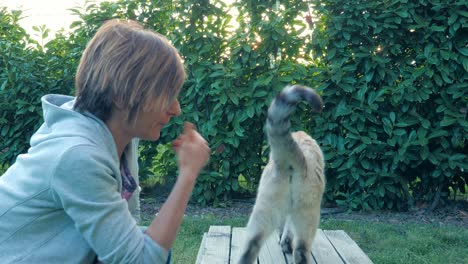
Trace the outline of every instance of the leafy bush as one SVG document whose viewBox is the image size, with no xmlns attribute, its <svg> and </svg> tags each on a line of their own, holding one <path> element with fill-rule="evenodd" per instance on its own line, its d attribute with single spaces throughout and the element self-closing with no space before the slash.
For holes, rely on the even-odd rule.
<svg viewBox="0 0 468 264">
<path fill-rule="evenodd" d="M 188 77 L 180 98 L 183 114 L 173 120 L 157 143 L 145 142 L 140 147 L 140 168 L 144 187 L 174 181 L 178 170 L 169 144 L 180 132 L 184 120 L 195 122 L 200 132 L 210 143 L 213 152 L 208 166 L 200 176 L 193 197 L 197 203 L 218 205 L 233 197 L 253 194 L 268 153 L 263 130 L 268 105 L 279 90 L 289 83 L 301 83 L 318 89 L 322 94 L 326 106 L 323 113 L 311 115 L 307 106 L 300 105 L 292 121 L 294 129 L 304 129 L 320 142 L 326 157 L 328 182 L 326 202 L 338 203 L 353 209 L 406 209 L 416 202 L 445 199 L 449 189 L 464 192 L 467 181 L 467 87 L 468 55 L 466 22 L 468 13 L 462 1 L 354 1 L 334 0 L 289 1 L 239 0 L 229 5 L 220 0 L 150 1 L 121 0 L 114 3 L 91 4 L 71 10 L 81 18 L 74 23 L 70 34 L 61 33 L 43 47 L 31 39 L 17 23 L 20 14 L 3 9 L 0 15 L 0 70 L 0 141 L 1 163 L 10 164 L 16 155 L 27 150 L 27 140 L 40 123 L 41 114 L 38 97 L 49 92 L 72 94 L 74 72 L 83 49 L 103 21 L 112 18 L 134 19 L 167 36 L 181 52 L 187 69 Z M 44 27 L 38 27 L 40 33 L 47 33 Z"/>
<path fill-rule="evenodd" d="M 137 1 L 120 1 L 99 6 L 91 5 L 83 10 L 75 9 L 83 21 L 74 24 L 85 29 L 77 34 L 92 35 L 92 31 L 103 21 L 110 18 L 128 18 L 137 20 L 149 27 L 167 36 L 180 51 L 187 67 L 188 79 L 180 97 L 184 114 L 172 121 L 170 127 L 164 130 L 158 143 L 143 143 L 141 148 L 142 182 L 148 184 L 172 182 L 177 174 L 173 155 L 169 150 L 168 143 L 177 137 L 184 119 L 198 124 L 200 132 L 211 144 L 213 152 L 209 165 L 200 176 L 193 196 L 201 204 L 212 203 L 216 205 L 236 195 L 252 195 L 264 164 L 266 155 L 263 128 L 266 110 L 272 98 L 279 89 L 296 80 L 306 81 L 312 86 L 312 78 L 315 68 L 297 64 L 296 59 L 310 60 L 302 49 L 303 38 L 298 36 L 306 29 L 306 24 L 294 15 L 298 8 L 306 9 L 307 5 L 301 1 L 297 1 L 287 8 L 266 2 L 261 5 L 252 6 L 247 2 L 240 2 L 235 5 L 239 11 L 237 21 L 241 26 L 232 30 L 230 8 L 222 1 L 183 1 L 178 3 Z M 266 17 L 268 21 L 258 19 L 254 25 L 245 23 L 253 15 Z M 156 145 L 161 143 L 165 146 L 158 153 Z M 289 27 L 293 23 L 301 29 Z M 241 179 L 243 188 L 238 184 Z M 287 30 L 293 30 L 289 35 Z"/>
<path fill-rule="evenodd" d="M 50 93 L 60 93 L 69 94 L 72 87 L 71 80 L 72 71 L 68 65 L 73 62 L 68 60 L 71 56 L 62 49 L 62 44 L 68 41 L 61 35 L 57 35 L 57 38 L 46 46 L 47 51 L 36 41 L 32 39 L 18 23 L 21 16 L 21 11 L 8 12 L 5 8 L 0 8 L 0 15 L 0 90 L 0 165 L 12 163 L 17 155 L 26 151 L 29 145 L 29 139 L 34 131 L 38 128 L 41 123 L 42 110 L 40 100 L 41 96 Z M 45 38 L 47 31 L 43 29 L 42 33 Z"/>
<path fill-rule="evenodd" d="M 447 196 L 450 188 L 464 192 L 468 168 L 467 150 L 468 124 L 467 120 L 468 70 L 467 22 L 468 18 L 467 4 L 463 1 L 338 1 L 313 1 L 316 5 L 314 9 L 320 19 L 315 25 L 314 38 L 314 53 L 317 59 L 327 66 L 326 80 L 321 87 L 326 107 L 319 135 L 327 157 L 329 186 L 328 199 L 338 198 L 338 203 L 345 203 L 352 208 L 389 208 L 403 209 L 413 205 L 415 199 L 419 201 L 437 200 L 442 196 Z"/>
</svg>

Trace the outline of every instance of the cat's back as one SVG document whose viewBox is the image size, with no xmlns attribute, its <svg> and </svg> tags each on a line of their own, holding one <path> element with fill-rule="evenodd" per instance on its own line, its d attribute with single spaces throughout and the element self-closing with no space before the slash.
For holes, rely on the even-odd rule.
<svg viewBox="0 0 468 264">
<path fill-rule="evenodd" d="M 306 181 L 310 181 L 314 182 L 314 185 L 321 186 L 323 189 L 325 184 L 324 167 L 324 159 L 323 154 L 320 147 L 315 139 L 314 139 L 304 131 L 299 131 L 291 133 L 293 138 L 303 155 L 305 162 L 302 164 L 306 167 L 301 169 L 304 172 L 303 179 L 309 179 Z"/>
<path fill-rule="evenodd" d="M 315 139 L 314 139 L 305 132 L 303 131 L 297 131 L 292 133 L 292 136 L 294 140 L 302 152 L 304 156 L 306 159 L 310 159 L 315 163 L 322 166 L 322 169 L 324 163 L 323 158 L 323 154 L 320 147 L 316 141 Z"/>
</svg>

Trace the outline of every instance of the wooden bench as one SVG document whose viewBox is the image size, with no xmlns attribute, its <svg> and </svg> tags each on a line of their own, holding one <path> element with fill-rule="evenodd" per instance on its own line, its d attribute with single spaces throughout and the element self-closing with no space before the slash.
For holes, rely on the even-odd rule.
<svg viewBox="0 0 468 264">
<path fill-rule="evenodd" d="M 244 242 L 245 232 L 245 228 L 225 226 L 211 226 L 208 232 L 204 234 L 197 257 L 196 264 L 230 264 L 236 264 L 240 254 Z M 342 230 L 321 230 L 319 229 L 316 236 L 311 253 L 316 264 L 333 264 L 338 263 L 361 264 L 368 264 L 373 262 L 368 257 L 352 239 Z M 261 249 L 258 259 L 258 264 L 283 264 L 292 263 L 291 255 L 287 255 L 283 253 L 278 242 L 279 238 L 277 234 L 273 234 L 266 242 Z"/>
</svg>

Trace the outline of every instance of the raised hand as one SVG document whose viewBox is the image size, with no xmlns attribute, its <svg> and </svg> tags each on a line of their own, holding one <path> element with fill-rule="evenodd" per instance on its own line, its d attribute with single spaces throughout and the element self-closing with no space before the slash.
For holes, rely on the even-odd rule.
<svg viewBox="0 0 468 264">
<path fill-rule="evenodd" d="M 184 122 L 184 128 L 183 133 L 176 139 L 172 143 L 173 148 L 176 153 L 179 170 L 179 175 L 182 177 L 189 177 L 194 181 L 198 175 L 200 171 L 206 164 L 209 159 L 210 149 L 207 142 L 196 130 L 194 125 L 189 122 Z"/>
</svg>

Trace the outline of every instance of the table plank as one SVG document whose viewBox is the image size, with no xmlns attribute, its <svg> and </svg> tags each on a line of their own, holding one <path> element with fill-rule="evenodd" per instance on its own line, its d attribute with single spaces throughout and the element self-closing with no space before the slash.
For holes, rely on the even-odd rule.
<svg viewBox="0 0 468 264">
<path fill-rule="evenodd" d="M 327 238 L 322 229 L 318 229 L 312 245 L 312 253 L 317 263 L 318 264 L 343 264 L 343 261 L 338 254 L 333 246 Z"/>
<path fill-rule="evenodd" d="M 203 235 L 196 262 L 198 264 L 236 264 L 239 258 L 246 239 L 246 229 L 244 228 L 225 226 L 210 226 L 209 231 Z M 342 230 L 324 230 L 318 229 L 312 248 L 312 263 L 319 264 L 371 264 L 373 263 L 357 244 Z M 279 244 L 279 236 L 276 232 L 268 238 L 262 247 L 258 259 L 255 263 L 263 264 L 272 263 L 285 264 L 292 263 L 292 256 L 283 254 L 282 250 Z"/>
<path fill-rule="evenodd" d="M 324 233 L 332 244 L 338 253 L 345 263 L 354 264 L 371 264 L 373 263 L 369 258 L 356 243 L 356 242 L 351 239 L 343 230 L 325 230 Z"/>
<path fill-rule="evenodd" d="M 206 235 L 203 245 L 204 249 L 200 249 L 201 255 L 199 260 L 197 256 L 197 263 L 202 264 L 228 264 L 229 262 L 230 243 L 231 237 L 231 226 L 210 226 L 209 232 Z"/>
<path fill-rule="evenodd" d="M 265 263 L 286 264 L 287 264 L 285 257 L 279 244 L 279 238 L 278 234 L 274 231 L 268 238 L 263 245 L 258 258 L 260 264 Z"/>
<path fill-rule="evenodd" d="M 269 261 L 270 259 L 264 259 L 267 261 L 261 261 L 263 260 L 259 258 L 259 264 L 266 263 L 290 264 L 294 263 L 293 257 L 292 254 L 284 254 L 280 245 L 280 238 L 278 233 L 273 233 L 266 242 L 266 246 L 267 246 L 270 254 L 271 261 Z M 312 255 L 311 261 L 312 259 L 312 264 L 318 264 L 315 260 Z"/>
<path fill-rule="evenodd" d="M 246 234 L 246 230 L 245 228 L 233 227 L 232 232 L 231 246 L 230 263 L 235 264 L 237 263 L 240 257 L 241 251 L 244 245 L 245 241 Z"/>
<path fill-rule="evenodd" d="M 287 264 L 286 257 L 285 259 L 285 255 L 282 250 L 279 243 L 279 236 L 275 231 L 266 242 L 266 244 L 271 252 L 273 252 L 272 254 L 272 258 L 276 261 L 273 263 L 283 264 Z"/>
<path fill-rule="evenodd" d="M 205 244 L 208 233 L 204 233 L 203 236 L 198 253 L 197 255 L 196 264 L 200 264 L 203 256 L 206 250 L 206 244 Z"/>
</svg>

